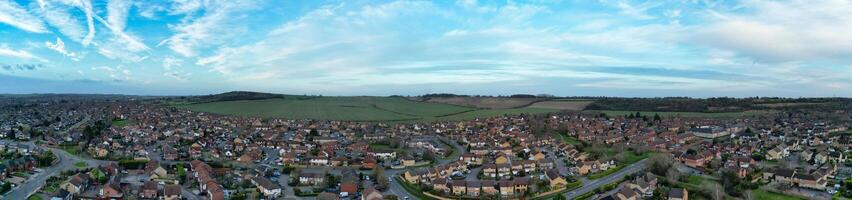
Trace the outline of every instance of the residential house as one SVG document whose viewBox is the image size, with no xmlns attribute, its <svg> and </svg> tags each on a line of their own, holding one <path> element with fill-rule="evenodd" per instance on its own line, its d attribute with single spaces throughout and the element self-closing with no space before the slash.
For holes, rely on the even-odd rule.
<svg viewBox="0 0 852 200">
<path fill-rule="evenodd" d="M 667 200 L 688 200 L 688 192 L 686 189 L 680 188 L 672 188 L 669 192 L 667 196 Z"/>
<path fill-rule="evenodd" d="M 265 197 L 275 198 L 277 197 L 281 194 L 282 190 L 278 183 L 274 183 L 265 177 L 259 176 L 251 178 L 251 181 L 261 192 Z"/>
<path fill-rule="evenodd" d="M 181 199 L 181 186 L 176 184 L 169 184 L 164 187 L 163 194 L 163 196 L 164 200 L 177 200 Z"/>
</svg>

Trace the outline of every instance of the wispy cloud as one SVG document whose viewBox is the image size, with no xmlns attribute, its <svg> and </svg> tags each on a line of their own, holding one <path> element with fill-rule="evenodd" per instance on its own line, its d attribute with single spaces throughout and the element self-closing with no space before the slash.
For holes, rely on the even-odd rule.
<svg viewBox="0 0 852 200">
<path fill-rule="evenodd" d="M 70 59 L 75 61 L 79 61 L 80 59 L 76 53 L 68 51 L 65 46 L 65 44 L 61 39 L 61 38 L 56 37 L 56 42 L 52 43 L 49 41 L 45 42 L 45 46 L 49 49 L 53 50 L 61 54 Z"/>
<path fill-rule="evenodd" d="M 852 2 L 846 1 L 811 1 L 796 0 L 792 1 L 747 1 L 741 7 L 749 12 L 721 11 L 713 11 L 714 15 L 708 16 L 709 24 L 697 27 L 692 41 L 702 45 L 736 52 L 754 59 L 766 62 L 777 62 L 798 61 L 818 59 L 838 59 L 852 57 L 852 14 Z"/>
<path fill-rule="evenodd" d="M 181 23 L 168 26 L 176 33 L 167 39 L 160 42 L 157 46 L 166 45 L 172 50 L 180 55 L 187 57 L 198 55 L 197 49 L 219 44 L 223 44 L 227 41 L 247 31 L 246 26 L 237 14 L 256 7 L 254 3 L 242 1 L 197 1 L 189 0 L 187 1 L 177 1 L 175 5 L 172 9 L 172 14 L 184 14 L 193 13 L 198 10 L 202 9 L 206 10 L 202 16 L 195 18 L 194 15 L 187 15 Z"/>
<path fill-rule="evenodd" d="M 0 23 L 4 23 L 20 29 L 26 31 L 36 33 L 47 33 L 48 31 L 41 19 L 33 15 L 19 5 L 13 1 L 0 1 Z"/>
<path fill-rule="evenodd" d="M 2 69 L 8 71 L 31 71 L 46 67 L 42 64 L 13 64 L 15 65 L 9 64 L 2 64 Z"/>
<path fill-rule="evenodd" d="M 644 1 L 622 0 L 574 1 L 369 1 L 229 1 L 207 0 L 143 1 L 40 0 L 26 3 L 0 0 L 0 25 L 11 27 L 0 35 L 8 45 L 0 45 L 0 63 L 50 63 L 50 70 L 29 70 L 26 76 L 59 80 L 71 73 L 84 79 L 110 80 L 143 88 L 175 84 L 207 91 L 211 88 L 241 88 L 284 92 L 339 93 L 343 91 L 373 91 L 379 94 L 386 90 L 415 92 L 442 90 L 490 93 L 510 88 L 520 91 L 542 88 L 542 92 L 569 95 L 576 91 L 599 95 L 601 91 L 650 92 L 678 91 L 670 94 L 727 94 L 733 87 L 740 93 L 805 95 L 838 94 L 851 95 L 852 71 L 852 1 Z M 78 62 L 62 62 L 65 58 Z"/>
<path fill-rule="evenodd" d="M 47 62 L 47 60 L 35 55 L 28 51 L 24 50 L 19 50 L 11 49 L 2 45 L 0 45 L 0 57 L 7 56 L 5 57 L 10 57 L 22 59 L 29 60 L 44 62 Z"/>
</svg>

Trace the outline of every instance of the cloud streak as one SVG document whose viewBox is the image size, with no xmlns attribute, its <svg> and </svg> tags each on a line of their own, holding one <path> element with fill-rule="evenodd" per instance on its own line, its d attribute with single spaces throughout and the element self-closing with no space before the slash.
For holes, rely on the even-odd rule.
<svg viewBox="0 0 852 200">
<path fill-rule="evenodd" d="M 0 1 L 0 22 L 20 29 L 28 32 L 37 33 L 47 33 L 48 31 L 46 27 L 42 21 L 38 18 L 30 13 L 19 5 L 13 1 Z"/>
</svg>

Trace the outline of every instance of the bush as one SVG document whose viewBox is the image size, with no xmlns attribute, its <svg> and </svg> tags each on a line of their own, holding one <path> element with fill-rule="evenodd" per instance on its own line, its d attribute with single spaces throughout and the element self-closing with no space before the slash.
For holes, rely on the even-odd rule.
<svg viewBox="0 0 852 200">
<path fill-rule="evenodd" d="M 143 169 L 146 164 L 147 164 L 148 160 L 121 160 L 118 162 L 119 166 L 123 167 L 127 169 Z"/>
</svg>

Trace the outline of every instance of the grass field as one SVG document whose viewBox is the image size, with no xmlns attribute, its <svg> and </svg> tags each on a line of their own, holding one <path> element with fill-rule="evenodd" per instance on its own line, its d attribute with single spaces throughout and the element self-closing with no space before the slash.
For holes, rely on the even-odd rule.
<svg viewBox="0 0 852 200">
<path fill-rule="evenodd" d="M 752 195 L 754 199 L 762 199 L 781 200 L 804 200 L 804 198 L 801 198 L 784 194 L 777 193 L 760 189 L 756 190 L 752 190 Z"/>
<path fill-rule="evenodd" d="M 506 114 L 535 113 L 554 112 L 554 109 L 530 108 L 495 109 L 480 109 L 469 107 L 437 103 L 418 102 L 396 97 L 319 97 L 308 99 L 269 99 L 259 100 L 225 101 L 195 104 L 175 104 L 176 107 L 197 111 L 242 116 L 251 116 L 269 118 L 307 119 L 318 119 L 352 121 L 449 121 L 498 116 Z"/>
<path fill-rule="evenodd" d="M 744 117 L 765 115 L 777 113 L 779 111 L 767 110 L 749 110 L 751 111 L 737 112 L 726 112 L 714 113 L 692 112 L 660 112 L 638 111 L 642 116 L 646 116 L 651 117 L 656 114 L 660 115 L 662 117 L 675 117 L 698 118 L 727 118 Z M 626 115 L 635 114 L 637 111 L 624 111 L 602 110 L 586 110 L 585 113 L 599 112 L 604 113 L 609 116 L 622 116 Z"/>
<path fill-rule="evenodd" d="M 578 111 L 583 110 L 587 106 L 593 102 L 591 101 L 583 101 L 563 100 L 556 100 L 552 101 L 545 101 L 533 103 L 528 107 L 535 108 L 543 108 L 563 110 Z"/>
<path fill-rule="evenodd" d="M 79 162 L 74 163 L 74 166 L 78 168 L 85 168 L 89 165 L 87 163 L 82 161 L 77 161 Z"/>
<path fill-rule="evenodd" d="M 523 107 L 529 105 L 534 102 L 541 100 L 536 98 L 512 98 L 490 97 L 432 97 L 424 102 L 439 103 L 448 104 L 469 107 L 495 109 L 518 108 Z"/>
<path fill-rule="evenodd" d="M 112 127 L 120 128 L 126 126 L 129 122 L 128 120 L 114 119 L 111 123 Z"/>
<path fill-rule="evenodd" d="M 553 135 L 557 138 L 561 139 L 565 143 L 577 146 L 582 144 L 580 141 L 573 137 L 568 136 L 564 136 L 560 134 L 554 133 Z"/>
</svg>

